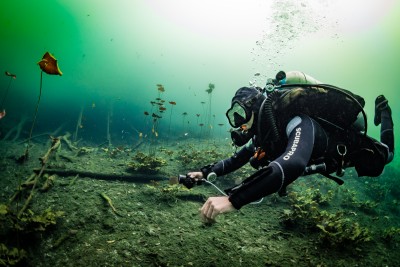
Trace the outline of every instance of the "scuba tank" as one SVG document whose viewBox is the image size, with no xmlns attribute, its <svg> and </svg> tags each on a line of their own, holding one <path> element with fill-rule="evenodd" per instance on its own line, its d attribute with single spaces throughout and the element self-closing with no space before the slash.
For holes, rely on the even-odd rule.
<svg viewBox="0 0 400 267">
<path fill-rule="evenodd" d="M 290 71 L 286 73 L 282 71 L 281 71 L 277 74 L 276 78 L 279 78 L 279 85 L 288 84 L 309 84 L 313 85 L 318 84 L 323 84 L 320 81 L 300 71 Z"/>
<path fill-rule="evenodd" d="M 266 83 L 266 85 L 264 88 L 264 92 L 271 92 L 278 87 L 284 85 L 290 85 L 294 84 L 301 85 L 310 85 L 323 84 L 320 81 L 300 71 L 288 71 L 290 72 L 279 71 L 276 75 L 275 79 L 269 78 Z"/>
<path fill-rule="evenodd" d="M 270 111 L 265 110 L 268 114 L 273 110 L 279 113 L 281 117 L 289 117 L 299 112 L 310 116 L 317 120 L 321 120 L 341 130 L 348 129 L 352 126 L 357 126 L 351 128 L 367 133 L 367 124 L 366 115 L 364 109 L 365 102 L 363 98 L 347 90 L 323 83 L 312 77 L 300 71 L 291 71 L 286 73 L 280 70 L 276 75 L 275 79 L 268 79 L 264 91 L 269 99 L 268 103 Z M 273 120 L 267 119 L 273 124 Z M 364 118 L 364 123 L 361 122 Z"/>
</svg>

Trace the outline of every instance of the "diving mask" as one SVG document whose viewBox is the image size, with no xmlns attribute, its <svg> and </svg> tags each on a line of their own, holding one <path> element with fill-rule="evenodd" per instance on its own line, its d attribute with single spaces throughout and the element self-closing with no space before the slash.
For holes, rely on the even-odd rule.
<svg viewBox="0 0 400 267">
<path fill-rule="evenodd" d="M 251 110 L 249 108 L 245 108 L 240 102 L 236 101 L 234 101 L 231 107 L 226 113 L 229 123 L 233 128 L 238 128 L 250 121 L 252 114 Z"/>
<path fill-rule="evenodd" d="M 236 146 L 240 147 L 246 144 L 254 135 L 254 129 L 252 129 L 252 127 L 254 123 L 254 113 L 253 111 L 250 120 L 246 123 L 241 125 L 238 129 L 231 131 L 231 137 L 234 144 Z"/>
</svg>

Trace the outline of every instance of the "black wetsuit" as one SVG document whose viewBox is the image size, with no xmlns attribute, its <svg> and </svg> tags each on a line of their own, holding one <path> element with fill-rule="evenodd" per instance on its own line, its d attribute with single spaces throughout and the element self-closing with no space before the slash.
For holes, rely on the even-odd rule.
<svg viewBox="0 0 400 267">
<path fill-rule="evenodd" d="M 281 143 L 286 147 L 276 149 L 283 151 L 279 156 L 269 162 L 267 166 L 257 171 L 242 183 L 229 191 L 229 200 L 236 209 L 240 209 L 244 205 L 276 192 L 283 190 L 291 183 L 304 173 L 306 167 L 324 157 L 325 161 L 331 152 L 329 148 L 329 143 L 334 136 L 326 134 L 326 132 L 316 121 L 305 115 L 293 117 L 286 127 L 286 136 Z M 255 147 L 252 143 L 247 145 L 230 158 L 221 161 L 211 166 L 208 170 L 202 169 L 203 175 L 207 176 L 210 172 L 214 172 L 218 176 L 227 174 L 238 169 L 247 163 L 253 156 L 255 152 Z M 382 115 L 382 127 L 381 132 L 386 134 L 381 135 L 381 141 L 387 145 L 379 143 L 383 149 L 385 164 L 391 161 L 393 157 L 394 144 L 393 137 L 393 123 Z M 375 144 L 379 142 L 368 137 L 368 140 L 373 140 Z M 355 166 L 350 164 L 344 167 Z M 355 145 L 350 149 L 356 149 Z"/>
</svg>

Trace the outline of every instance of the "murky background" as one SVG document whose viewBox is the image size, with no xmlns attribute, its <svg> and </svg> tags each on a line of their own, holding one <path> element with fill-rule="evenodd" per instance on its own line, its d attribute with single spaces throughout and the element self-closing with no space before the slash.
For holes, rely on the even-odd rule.
<svg viewBox="0 0 400 267">
<path fill-rule="evenodd" d="M 161 1 L 99 1 L 95 0 L 79 1 L 19 1 L 0 2 L 0 70 L 17 74 L 17 79 L 12 81 L 6 96 L 5 94 L 11 77 L 1 74 L 0 87 L 3 107 L 8 114 L 0 123 L 9 127 L 26 117 L 31 121 L 39 92 L 40 70 L 37 63 L 47 50 L 58 59 L 63 76 L 44 75 L 42 97 L 34 133 L 51 131 L 65 123 L 64 129 L 74 132 L 80 110 L 84 110 L 79 132 L 84 139 L 100 142 L 106 138 L 107 117 L 111 116 L 111 131 L 115 143 L 132 142 L 149 127 L 145 112 L 152 114 L 156 107 L 150 103 L 160 96 L 156 84 L 162 84 L 165 90 L 160 97 L 165 101 L 165 111 L 159 125 L 159 137 L 182 136 L 202 137 L 201 132 L 207 129 L 213 137 L 229 137 L 225 114 L 235 90 L 252 82 L 261 86 L 279 70 L 300 70 L 324 82 L 348 89 L 366 98 L 366 110 L 369 115 L 369 134 L 378 138 L 379 132 L 372 122 L 375 96 L 384 93 L 392 105 L 395 124 L 398 120 L 400 98 L 398 92 L 400 61 L 400 33 L 398 29 L 400 17 L 400 4 L 393 0 L 345 1 L 288 1 L 240 1 L 236 0 L 208 1 L 181 0 Z M 210 82 L 216 86 L 211 95 L 206 92 Z"/>
</svg>

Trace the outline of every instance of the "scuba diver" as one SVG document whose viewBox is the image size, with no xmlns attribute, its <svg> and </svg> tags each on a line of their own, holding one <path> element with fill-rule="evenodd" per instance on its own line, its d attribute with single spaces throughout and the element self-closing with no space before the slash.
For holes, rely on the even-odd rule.
<svg viewBox="0 0 400 267">
<path fill-rule="evenodd" d="M 231 157 L 203 167 L 198 171 L 186 173 L 186 179 L 191 181 L 190 185 L 199 184 L 213 176 L 222 176 L 234 171 L 249 162 L 257 171 L 241 183 L 227 190 L 225 196 L 210 197 L 201 208 L 200 215 L 205 222 L 212 222 L 219 214 L 239 209 L 245 205 L 277 192 L 281 196 L 286 196 L 286 187 L 301 176 L 319 173 L 335 181 L 339 184 L 344 183 L 339 177 L 343 176 L 346 168 L 354 167 L 359 176 L 377 177 L 381 174 L 385 165 L 393 160 L 394 152 L 394 143 L 393 122 L 388 101 L 382 94 L 376 98 L 374 123 L 377 127 L 381 123 L 380 142 L 367 135 L 367 119 L 363 108 L 365 103 L 363 98 L 344 89 L 322 83 L 301 72 L 295 71 L 286 73 L 280 70 L 275 79 L 269 79 L 265 88 L 243 87 L 237 90 L 231 102 L 231 106 L 226 113 L 229 123 L 236 130 L 230 131 L 234 145 L 242 148 Z"/>
</svg>

